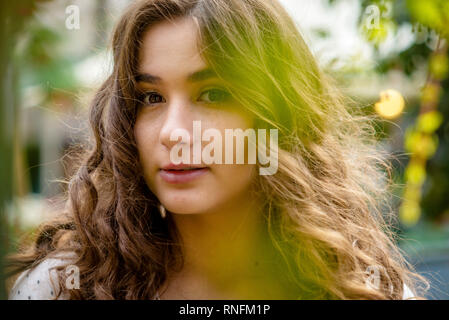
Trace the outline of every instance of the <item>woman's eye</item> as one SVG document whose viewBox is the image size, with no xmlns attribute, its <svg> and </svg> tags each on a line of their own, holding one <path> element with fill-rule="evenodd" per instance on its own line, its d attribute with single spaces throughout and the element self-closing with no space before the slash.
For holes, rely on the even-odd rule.
<svg viewBox="0 0 449 320">
<path fill-rule="evenodd" d="M 149 105 L 161 103 L 165 102 L 165 100 L 161 95 L 156 92 L 150 92 L 143 95 L 143 102 L 145 105 Z"/>
<path fill-rule="evenodd" d="M 198 100 L 210 103 L 218 103 L 227 101 L 231 96 L 229 92 L 225 90 L 221 89 L 209 89 L 211 90 L 204 91 L 200 96 Z"/>
</svg>

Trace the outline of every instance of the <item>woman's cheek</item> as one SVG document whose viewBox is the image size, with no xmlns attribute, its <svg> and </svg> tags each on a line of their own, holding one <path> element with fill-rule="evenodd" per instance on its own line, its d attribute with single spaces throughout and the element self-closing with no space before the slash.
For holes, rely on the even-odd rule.
<svg viewBox="0 0 449 320">
<path fill-rule="evenodd" d="M 225 190 L 228 198 L 233 198 L 237 196 L 242 193 L 246 194 L 255 178 L 257 172 L 256 165 L 240 164 L 233 164 L 231 165 L 219 165 L 213 169 L 215 169 L 215 174 L 216 178 L 220 183 L 220 190 Z"/>
<path fill-rule="evenodd" d="M 155 149 L 157 136 L 153 129 L 154 127 L 149 122 L 144 119 L 140 119 L 138 118 L 135 124 L 134 131 L 137 147 L 139 155 L 139 159 L 143 170 L 143 172 L 148 184 L 148 179 L 151 178 L 150 172 L 151 172 L 153 167 L 156 167 L 155 160 L 151 158 L 155 153 Z"/>
</svg>

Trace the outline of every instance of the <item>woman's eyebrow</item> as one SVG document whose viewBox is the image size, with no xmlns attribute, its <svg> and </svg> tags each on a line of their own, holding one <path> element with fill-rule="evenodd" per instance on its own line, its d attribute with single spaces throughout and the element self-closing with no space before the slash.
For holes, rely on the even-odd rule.
<svg viewBox="0 0 449 320">
<path fill-rule="evenodd" d="M 144 73 L 138 73 L 136 76 L 136 81 L 139 82 L 144 82 L 152 84 L 155 84 L 161 82 L 162 80 L 161 78 L 150 74 Z"/>
<path fill-rule="evenodd" d="M 193 73 L 188 76 L 188 81 L 193 82 L 197 82 L 206 80 L 212 78 L 216 78 L 217 76 L 215 72 L 211 69 L 210 68 L 207 68 L 200 70 Z"/>
<path fill-rule="evenodd" d="M 206 68 L 192 73 L 186 79 L 190 82 L 197 82 L 207 80 L 211 78 L 216 78 L 217 76 L 215 72 L 211 69 L 210 68 Z M 136 76 L 136 81 L 139 82 L 144 82 L 152 84 L 156 84 L 162 82 L 162 79 L 158 76 L 153 75 L 146 73 L 138 73 Z"/>
</svg>

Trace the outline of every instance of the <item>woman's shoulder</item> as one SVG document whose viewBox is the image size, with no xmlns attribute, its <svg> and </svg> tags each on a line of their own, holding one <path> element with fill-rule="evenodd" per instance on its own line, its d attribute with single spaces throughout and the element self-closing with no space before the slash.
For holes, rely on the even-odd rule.
<svg viewBox="0 0 449 320">
<path fill-rule="evenodd" d="M 50 256 L 46 258 L 34 267 L 23 271 L 16 280 L 9 293 L 9 300 L 51 300 L 58 299 L 63 300 L 69 298 L 61 294 L 58 296 L 60 288 L 56 268 L 67 266 L 74 262 L 76 255 L 73 253 L 59 253 L 58 255 Z"/>
</svg>

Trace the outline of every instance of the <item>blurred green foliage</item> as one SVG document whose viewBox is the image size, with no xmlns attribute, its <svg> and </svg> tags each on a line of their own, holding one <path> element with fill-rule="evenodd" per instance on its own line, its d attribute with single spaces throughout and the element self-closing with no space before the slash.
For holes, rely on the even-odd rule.
<svg viewBox="0 0 449 320">
<path fill-rule="evenodd" d="M 27 32 L 20 49 L 15 51 L 15 58 L 21 69 L 21 87 L 44 84 L 48 94 L 50 93 L 53 87 L 55 87 L 60 90 L 75 90 L 78 84 L 74 76 L 73 66 L 76 61 L 71 60 L 71 58 L 58 53 L 58 47 L 64 40 L 62 35 L 55 30 L 41 24 L 35 21 L 31 21 L 27 26 Z"/>
<path fill-rule="evenodd" d="M 449 64 L 447 45 L 449 38 L 449 1 L 445 0 L 360 0 L 361 10 L 359 21 L 362 33 L 378 54 L 379 46 L 386 38 L 389 33 L 395 35 L 402 26 L 411 26 L 415 37 L 412 44 L 400 52 L 385 56 L 377 54 L 376 61 L 376 73 L 385 74 L 394 70 L 410 76 L 423 66 L 428 69 L 428 84 L 423 84 L 420 102 L 407 106 L 407 112 L 398 123 L 406 133 L 404 137 L 404 151 L 410 153 L 412 161 L 404 170 L 405 161 L 395 167 L 395 173 L 399 178 L 398 182 L 416 185 L 404 189 L 402 196 L 415 200 L 415 205 L 408 202 L 410 221 L 403 221 L 404 226 L 412 226 L 418 221 L 412 221 L 422 213 L 422 219 L 436 223 L 449 220 L 449 82 L 448 78 Z M 339 0 L 328 0 L 331 4 Z"/>
<path fill-rule="evenodd" d="M 7 204 L 11 202 L 14 192 L 15 184 L 13 183 L 14 161 L 14 147 L 17 136 L 17 127 L 19 116 L 19 66 L 15 62 L 14 53 L 19 38 L 23 32 L 27 23 L 32 17 L 39 4 L 47 0 L 17 0 L 15 1 L 0 1 L 0 8 L 0 46 L 0 84 L 0 181 L 3 181 L 0 185 L 0 299 L 5 299 L 7 295 L 5 287 L 4 270 L 4 257 L 8 251 L 10 240 L 10 231 L 7 223 L 6 210 Z"/>
</svg>

